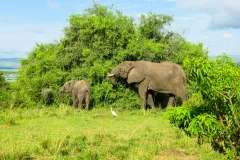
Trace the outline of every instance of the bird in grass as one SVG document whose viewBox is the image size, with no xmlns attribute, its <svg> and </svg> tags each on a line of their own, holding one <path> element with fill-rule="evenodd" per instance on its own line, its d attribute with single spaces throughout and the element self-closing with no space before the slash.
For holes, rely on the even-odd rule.
<svg viewBox="0 0 240 160">
<path fill-rule="evenodd" d="M 116 112 L 111 109 L 113 108 L 110 108 L 111 110 L 112 115 L 115 117 L 117 117 L 117 116 Z"/>
</svg>

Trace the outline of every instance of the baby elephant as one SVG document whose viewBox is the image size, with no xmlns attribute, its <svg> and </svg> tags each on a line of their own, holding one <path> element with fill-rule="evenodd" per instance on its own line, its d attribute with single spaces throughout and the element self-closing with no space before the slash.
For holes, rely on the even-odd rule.
<svg viewBox="0 0 240 160">
<path fill-rule="evenodd" d="M 88 110 L 90 98 L 90 86 L 88 82 L 84 80 L 71 80 L 67 82 L 66 81 L 62 88 L 60 88 L 59 93 L 59 94 L 69 92 L 73 93 L 72 94 L 72 98 L 74 107 L 78 108 L 82 108 L 82 103 L 84 99 L 86 104 L 86 109 Z M 78 106 L 76 102 L 76 101 L 78 98 Z"/>
</svg>

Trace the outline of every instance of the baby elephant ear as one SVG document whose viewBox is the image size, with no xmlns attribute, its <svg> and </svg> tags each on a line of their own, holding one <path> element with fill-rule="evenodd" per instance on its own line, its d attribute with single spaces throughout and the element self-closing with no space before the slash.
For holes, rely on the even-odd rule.
<svg viewBox="0 0 240 160">
<path fill-rule="evenodd" d="M 133 68 L 133 70 L 132 68 L 130 72 L 129 72 L 127 81 L 129 84 L 134 82 L 137 83 L 138 83 L 144 80 L 145 76 L 139 69 L 135 68 Z"/>
<path fill-rule="evenodd" d="M 69 80 L 69 86 L 68 86 L 70 91 L 72 91 L 75 84 L 75 80 L 71 80 L 70 82 Z"/>
</svg>

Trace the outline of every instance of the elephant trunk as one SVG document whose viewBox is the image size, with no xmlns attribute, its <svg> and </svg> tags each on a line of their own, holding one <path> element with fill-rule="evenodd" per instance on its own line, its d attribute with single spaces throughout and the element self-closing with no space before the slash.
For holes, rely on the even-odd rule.
<svg viewBox="0 0 240 160">
<path fill-rule="evenodd" d="M 62 92 L 60 90 L 58 93 L 58 96 L 61 96 L 62 94 Z"/>
<path fill-rule="evenodd" d="M 112 84 L 116 85 L 117 84 L 116 79 L 115 77 L 111 77 L 110 79 Z"/>
<path fill-rule="evenodd" d="M 109 79 L 110 78 L 111 83 L 115 85 L 116 84 L 116 80 L 115 75 L 110 73 L 111 74 L 108 74 Z"/>
<path fill-rule="evenodd" d="M 119 67 L 118 66 L 116 67 L 113 69 L 112 69 L 111 73 L 108 74 L 108 76 L 110 79 L 111 83 L 115 85 L 117 82 L 116 81 L 116 77 L 119 73 Z"/>
<path fill-rule="evenodd" d="M 59 89 L 61 90 L 58 91 L 58 96 L 61 96 L 64 91 L 63 92 L 64 88 L 63 87 Z"/>
</svg>

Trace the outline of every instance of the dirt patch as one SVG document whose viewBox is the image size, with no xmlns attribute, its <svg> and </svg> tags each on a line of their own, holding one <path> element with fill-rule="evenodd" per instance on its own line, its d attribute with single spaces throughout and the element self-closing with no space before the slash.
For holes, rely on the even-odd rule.
<svg viewBox="0 0 240 160">
<path fill-rule="evenodd" d="M 171 149 L 167 150 L 161 153 L 161 155 L 158 155 L 154 157 L 154 160 L 196 160 L 200 159 L 198 157 L 198 153 L 186 154 L 182 151 L 175 149 Z"/>
</svg>

